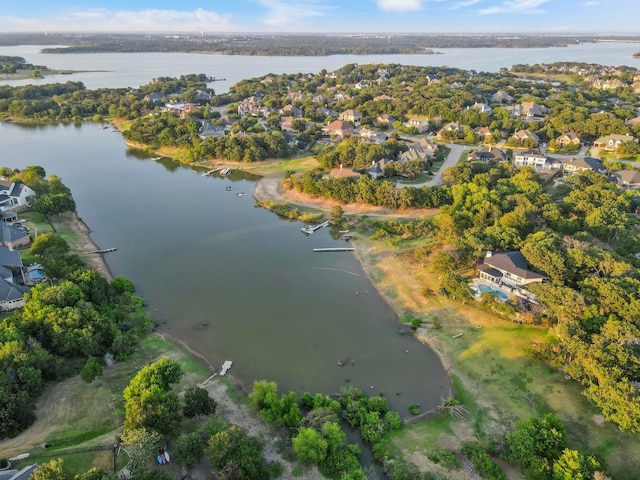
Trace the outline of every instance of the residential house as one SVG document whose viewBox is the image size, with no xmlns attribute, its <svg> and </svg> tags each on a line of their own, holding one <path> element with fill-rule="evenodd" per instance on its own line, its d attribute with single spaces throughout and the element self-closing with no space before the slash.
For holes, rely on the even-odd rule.
<svg viewBox="0 0 640 480">
<path fill-rule="evenodd" d="M 297 136 L 289 132 L 283 131 L 282 133 L 288 145 L 292 147 L 297 147 L 299 142 L 299 140 Z"/>
<path fill-rule="evenodd" d="M 367 168 L 366 171 L 371 177 L 377 179 L 384 176 L 384 170 L 386 166 L 393 162 L 388 159 L 384 158 L 377 161 L 373 161 L 371 167 Z"/>
<path fill-rule="evenodd" d="M 291 105 L 286 105 L 286 106 L 282 108 L 279 112 L 280 114 L 290 116 L 296 118 L 303 118 L 304 116 L 304 112 L 299 108 L 295 106 Z"/>
<path fill-rule="evenodd" d="M 442 137 L 442 134 L 446 132 L 451 132 L 460 137 L 464 135 L 464 126 L 456 122 L 450 122 L 446 124 L 438 131 L 437 136 Z"/>
<path fill-rule="evenodd" d="M 628 134 L 623 135 L 621 134 L 613 134 L 600 137 L 594 141 L 594 147 L 603 148 L 607 152 L 615 152 L 621 144 L 630 141 L 638 141 L 636 138 Z"/>
<path fill-rule="evenodd" d="M 334 136 L 344 138 L 352 135 L 354 130 L 354 126 L 349 123 L 345 121 L 339 120 L 335 120 L 327 125 L 322 129 L 323 135 L 330 136 Z"/>
<path fill-rule="evenodd" d="M 26 283 L 25 276 L 25 270 L 22 260 L 18 251 L 12 250 L 4 246 L 0 246 L 0 310 L 5 311 L 13 310 L 24 306 L 24 295 L 29 289 L 23 285 Z"/>
<path fill-rule="evenodd" d="M 514 165 L 518 167 L 529 166 L 541 169 L 551 169 L 551 163 L 546 155 L 537 150 L 533 149 L 531 150 L 523 150 L 515 151 L 513 157 Z"/>
<path fill-rule="evenodd" d="M 366 140 L 367 142 L 375 144 L 381 144 L 385 142 L 388 138 L 386 134 L 374 131 L 370 129 L 366 128 L 362 128 L 358 133 L 360 137 Z"/>
<path fill-rule="evenodd" d="M 479 161 L 489 163 L 494 163 L 507 160 L 507 156 L 504 151 L 496 147 L 484 147 L 480 149 L 469 154 L 466 160 L 470 162 L 475 161 Z"/>
<path fill-rule="evenodd" d="M 325 107 L 320 107 L 316 109 L 318 113 L 326 118 L 329 117 L 335 118 L 338 117 L 338 112 L 332 109 Z"/>
<path fill-rule="evenodd" d="M 281 117 L 280 120 L 280 127 L 281 131 L 285 132 L 289 132 L 296 131 L 292 126 L 292 122 L 297 119 L 293 117 L 289 116 L 287 117 Z"/>
<path fill-rule="evenodd" d="M 525 145 L 529 144 L 538 145 L 539 143 L 539 137 L 535 133 L 525 129 L 524 130 L 520 130 L 514 133 L 509 139 L 513 141 L 520 145 Z"/>
<path fill-rule="evenodd" d="M 472 109 L 477 110 L 482 113 L 487 113 L 491 114 L 493 110 L 490 106 L 484 103 L 480 102 L 476 102 L 471 106 L 467 107 L 467 109 Z"/>
<path fill-rule="evenodd" d="M 522 102 L 522 103 L 506 107 L 505 108 L 510 114 L 511 116 L 516 118 L 521 117 L 527 119 L 531 119 L 544 117 L 548 112 L 548 108 L 545 106 L 532 101 L 530 102 Z"/>
<path fill-rule="evenodd" d="M 9 248 L 9 250 L 15 250 L 22 246 L 27 246 L 30 242 L 30 237 L 25 227 L 18 226 L 14 226 L 4 222 L 0 222 L 0 244 L 5 247 Z"/>
<path fill-rule="evenodd" d="M 335 168 L 330 171 L 329 176 L 333 178 L 358 178 L 362 175 L 360 173 L 356 172 L 350 168 L 343 168 L 342 164 L 337 168 Z"/>
<path fill-rule="evenodd" d="M 485 257 L 483 263 L 478 266 L 479 277 L 491 283 L 498 285 L 505 285 L 512 288 L 522 288 L 534 283 L 541 283 L 548 278 L 533 271 L 528 268 L 528 263 L 524 256 L 518 251 L 496 253 L 492 252 L 487 252 Z"/>
<path fill-rule="evenodd" d="M 483 127 L 477 127 L 473 129 L 475 135 L 485 140 L 487 137 L 492 136 L 492 134 L 491 129 L 485 126 Z"/>
<path fill-rule="evenodd" d="M 293 91 L 286 94 L 286 100 L 290 102 L 299 101 L 303 101 L 305 98 L 305 94 L 304 94 L 300 91 Z"/>
<path fill-rule="evenodd" d="M 421 119 L 415 118 L 408 120 L 405 124 L 405 126 L 410 128 L 412 127 L 416 128 L 418 133 L 421 134 L 425 133 L 429 131 L 429 123 L 428 119 Z"/>
<path fill-rule="evenodd" d="M 373 122 L 374 126 L 380 127 L 384 127 L 391 128 L 395 120 L 393 116 L 389 114 L 382 114 L 374 119 Z"/>
<path fill-rule="evenodd" d="M 555 142 L 558 147 L 565 148 L 571 145 L 580 145 L 581 141 L 577 134 L 573 132 L 567 132 L 562 134 L 562 135 L 555 139 Z"/>
<path fill-rule="evenodd" d="M 512 103 L 514 99 L 515 98 L 503 91 L 498 91 L 491 96 L 491 101 L 501 103 L 501 104 L 508 103 Z"/>
<path fill-rule="evenodd" d="M 193 101 L 197 103 L 202 104 L 210 102 L 212 98 L 212 94 L 210 92 L 203 90 L 197 90 L 195 94 L 192 99 Z"/>
<path fill-rule="evenodd" d="M 29 198 L 35 196 L 35 192 L 29 187 L 20 181 L 12 182 L 2 179 L 0 179 L 0 211 L 3 211 L 19 207 L 29 206 Z"/>
<path fill-rule="evenodd" d="M 225 127 L 212 124 L 208 122 L 203 124 L 199 130 L 198 134 L 201 139 L 212 138 L 216 138 L 224 136 L 226 131 Z"/>
<path fill-rule="evenodd" d="M 599 160 L 591 157 L 586 157 L 580 158 L 563 159 L 562 161 L 564 174 L 578 174 L 587 171 L 592 171 L 598 173 L 605 174 L 607 170 Z"/>
<path fill-rule="evenodd" d="M 165 103 L 165 110 L 169 112 L 180 114 L 188 113 L 197 109 L 198 105 L 194 103 L 186 102 L 173 101 Z"/>
<path fill-rule="evenodd" d="M 433 159 L 438 148 L 438 145 L 428 139 L 421 139 L 420 141 L 407 144 L 408 149 L 398 155 L 398 161 L 403 162 L 413 160 L 426 160 Z"/>
<path fill-rule="evenodd" d="M 345 122 L 349 122 L 355 125 L 359 125 L 362 118 L 362 114 L 356 110 L 350 109 L 345 111 L 344 111 L 339 114 L 339 119 Z"/>
<path fill-rule="evenodd" d="M 162 99 L 166 96 L 158 92 L 153 92 L 148 94 L 143 98 L 144 101 L 148 101 L 152 103 L 156 106 L 162 106 L 163 104 Z"/>
<path fill-rule="evenodd" d="M 427 74 L 425 77 L 429 85 L 430 84 L 439 83 L 441 79 L 436 75 L 432 74 Z"/>
<path fill-rule="evenodd" d="M 632 189 L 636 190 L 640 190 L 640 171 L 636 170 L 623 170 L 612 174 L 613 179 L 619 185 L 624 188 Z"/>
</svg>

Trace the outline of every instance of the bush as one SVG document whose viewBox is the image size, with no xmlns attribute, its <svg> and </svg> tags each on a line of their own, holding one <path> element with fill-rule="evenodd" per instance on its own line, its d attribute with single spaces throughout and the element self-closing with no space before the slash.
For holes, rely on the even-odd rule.
<svg viewBox="0 0 640 480">
<path fill-rule="evenodd" d="M 420 409 L 418 404 L 413 404 L 413 403 L 408 406 L 409 412 L 413 415 L 419 415 L 420 413 Z"/>
</svg>

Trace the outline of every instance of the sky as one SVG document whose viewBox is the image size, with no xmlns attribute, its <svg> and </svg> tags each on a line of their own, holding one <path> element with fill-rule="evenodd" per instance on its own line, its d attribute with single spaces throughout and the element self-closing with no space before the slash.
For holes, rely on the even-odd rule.
<svg viewBox="0 0 640 480">
<path fill-rule="evenodd" d="M 198 0 L 0 0 L 0 32 L 78 32 L 203 33 L 207 34 L 224 33 L 446 33 L 606 34 L 640 35 L 640 0 Z"/>
</svg>

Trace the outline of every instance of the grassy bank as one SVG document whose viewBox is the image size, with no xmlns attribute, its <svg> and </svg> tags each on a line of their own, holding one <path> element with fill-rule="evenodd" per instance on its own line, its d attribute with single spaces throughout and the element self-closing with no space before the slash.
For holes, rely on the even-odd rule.
<svg viewBox="0 0 640 480">
<path fill-rule="evenodd" d="M 117 435 L 121 430 L 121 423 L 124 413 L 123 391 L 131 379 L 141 367 L 164 356 L 179 362 L 185 373 L 176 390 L 182 391 L 207 378 L 210 373 L 207 367 L 178 347 L 155 334 L 150 334 L 142 340 L 139 349 L 126 360 L 104 369 L 104 375 L 90 384 L 83 383 L 77 376 L 49 386 L 38 400 L 36 412 L 37 419 L 34 425 L 17 437 L 0 442 L 0 450 L 5 458 L 28 452 L 30 457 L 17 466 L 44 462 L 57 458 L 63 458 L 67 468 L 74 473 L 84 472 L 92 466 L 110 469 L 113 460 L 111 448 Z M 127 460 L 123 456 L 119 461 L 121 467 Z"/>
<path fill-rule="evenodd" d="M 464 306 L 439 295 L 439 276 L 428 266 L 415 261 L 412 252 L 416 242 L 392 247 L 385 241 L 371 241 L 359 236 L 355 241 L 360 260 L 383 295 L 394 307 L 399 316 L 412 316 L 423 320 L 423 326 L 417 330 L 418 337 L 437 351 L 451 376 L 459 399 L 471 413 L 466 421 L 438 416 L 408 426 L 400 432 L 394 432 L 388 440 L 389 448 L 415 463 L 423 470 L 443 474 L 442 452 L 457 452 L 464 441 L 496 438 L 512 430 L 518 420 L 553 412 L 564 422 L 568 430 L 569 447 L 596 454 L 604 460 L 608 470 L 616 480 L 635 479 L 640 468 L 640 435 L 621 434 L 614 425 L 604 421 L 597 408 L 581 394 L 581 386 L 560 372 L 532 359 L 531 352 L 534 344 L 553 343 L 553 338 L 547 328 L 527 326 L 501 319 L 483 310 L 475 302 Z M 452 471 L 447 471 L 446 478 L 468 478 Z"/>
</svg>

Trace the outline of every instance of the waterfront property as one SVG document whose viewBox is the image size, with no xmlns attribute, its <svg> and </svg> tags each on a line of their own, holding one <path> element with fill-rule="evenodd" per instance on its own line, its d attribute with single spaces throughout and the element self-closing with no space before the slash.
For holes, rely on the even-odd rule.
<svg viewBox="0 0 640 480">
<path fill-rule="evenodd" d="M 29 198 L 35 196 L 35 192 L 29 187 L 20 181 L 12 182 L 5 179 L 0 179 L 0 211 L 3 211 L 17 207 L 25 206 L 29 206 Z"/>
</svg>

